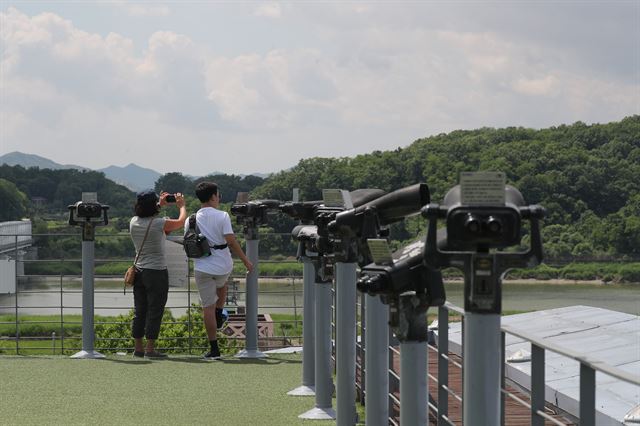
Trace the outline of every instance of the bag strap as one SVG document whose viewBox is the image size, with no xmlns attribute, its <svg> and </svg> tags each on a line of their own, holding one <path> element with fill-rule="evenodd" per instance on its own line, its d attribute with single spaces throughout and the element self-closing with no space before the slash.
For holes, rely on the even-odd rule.
<svg viewBox="0 0 640 426">
<path fill-rule="evenodd" d="M 189 216 L 189 229 L 194 231 L 196 234 L 200 234 L 200 232 L 196 219 L 196 214 L 194 213 Z M 221 250 L 228 247 L 228 244 L 216 245 L 210 245 L 207 240 L 209 247 L 217 250 Z"/>
<path fill-rule="evenodd" d="M 152 217 L 148 225 L 142 242 L 140 248 L 137 253 L 134 262 L 134 267 L 137 262 L 141 253 L 145 243 L 147 239 L 147 237 L 149 233 L 150 227 L 155 217 Z"/>
</svg>

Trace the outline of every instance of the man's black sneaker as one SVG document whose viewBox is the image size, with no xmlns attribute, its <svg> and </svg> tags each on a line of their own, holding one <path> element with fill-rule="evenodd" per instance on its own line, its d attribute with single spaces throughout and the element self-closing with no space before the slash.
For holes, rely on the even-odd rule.
<svg viewBox="0 0 640 426">
<path fill-rule="evenodd" d="M 228 319 L 228 315 L 225 311 L 224 309 L 219 309 L 217 308 L 215 313 L 216 317 L 217 330 L 218 329 L 222 329 L 227 321 Z"/>
<path fill-rule="evenodd" d="M 167 354 L 156 351 L 151 351 L 153 352 L 145 352 L 144 355 L 145 358 L 156 359 L 165 359 L 168 357 Z"/>
<path fill-rule="evenodd" d="M 208 360 L 217 360 L 221 359 L 221 356 L 219 351 L 211 350 L 209 351 L 203 355 L 203 359 Z"/>
<path fill-rule="evenodd" d="M 142 351 L 134 351 L 133 353 L 133 357 L 142 358 L 144 357 L 145 353 Z"/>
</svg>

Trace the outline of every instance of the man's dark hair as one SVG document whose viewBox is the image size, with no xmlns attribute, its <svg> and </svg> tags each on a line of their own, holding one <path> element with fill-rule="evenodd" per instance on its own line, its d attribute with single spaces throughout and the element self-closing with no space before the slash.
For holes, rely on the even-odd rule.
<svg viewBox="0 0 640 426">
<path fill-rule="evenodd" d="M 197 184 L 195 191 L 196 195 L 200 202 L 205 203 L 209 201 L 214 194 L 215 196 L 218 192 L 218 187 L 216 183 L 204 181 Z"/>
</svg>

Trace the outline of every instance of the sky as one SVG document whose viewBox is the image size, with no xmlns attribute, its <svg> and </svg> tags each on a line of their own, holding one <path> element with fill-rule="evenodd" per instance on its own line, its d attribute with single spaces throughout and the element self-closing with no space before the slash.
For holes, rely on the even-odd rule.
<svg viewBox="0 0 640 426">
<path fill-rule="evenodd" d="M 344 157 L 405 147 L 417 139 L 459 129 L 517 126 L 543 128 L 576 122 L 605 123 L 640 113 L 640 1 L 317 1 L 260 2 L 254 1 L 0 1 L 0 155 L 15 151 L 42 156 L 62 164 L 74 164 L 95 169 L 132 163 L 164 173 L 177 172 L 198 177 L 216 171 L 230 174 L 271 173 L 293 167 L 302 159 L 313 157 Z"/>
</svg>

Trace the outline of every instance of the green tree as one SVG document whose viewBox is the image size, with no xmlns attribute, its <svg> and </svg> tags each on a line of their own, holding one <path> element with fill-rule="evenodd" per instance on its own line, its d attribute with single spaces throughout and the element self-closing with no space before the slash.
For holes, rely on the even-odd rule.
<svg viewBox="0 0 640 426">
<path fill-rule="evenodd" d="M 28 202 L 27 196 L 17 188 L 17 186 L 10 181 L 0 178 L 0 200 L 2 200 L 2 207 L 0 210 L 0 221 L 4 221 L 19 220 L 25 217 L 27 212 Z"/>
</svg>

